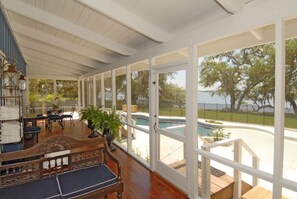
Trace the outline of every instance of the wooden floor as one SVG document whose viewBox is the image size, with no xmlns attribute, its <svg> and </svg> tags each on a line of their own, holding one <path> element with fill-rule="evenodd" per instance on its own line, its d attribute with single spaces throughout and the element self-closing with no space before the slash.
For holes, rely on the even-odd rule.
<svg viewBox="0 0 297 199">
<path fill-rule="evenodd" d="M 124 183 L 123 199 L 145 199 L 147 198 L 152 199 L 183 199 L 188 197 L 185 194 L 173 186 L 162 178 L 156 174 L 151 172 L 136 161 L 128 155 L 119 149 L 112 153 L 119 159 L 122 167 L 122 175 Z M 66 121 L 65 129 L 63 131 L 58 125 L 54 123 L 52 131 L 45 130 L 43 123 L 38 125 L 42 127 L 41 132 L 39 135 L 39 141 L 40 141 L 47 137 L 54 135 L 62 134 L 72 136 L 79 139 L 88 139 L 87 136 L 90 131 L 84 123 L 83 125 L 80 121 L 75 121 L 75 126 L 70 125 L 69 121 Z M 111 199 L 116 198 L 116 193 L 107 197 Z"/>
</svg>

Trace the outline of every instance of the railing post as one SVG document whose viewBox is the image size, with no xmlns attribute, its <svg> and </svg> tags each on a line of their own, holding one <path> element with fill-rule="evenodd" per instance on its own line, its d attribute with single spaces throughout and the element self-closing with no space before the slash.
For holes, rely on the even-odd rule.
<svg viewBox="0 0 297 199">
<path fill-rule="evenodd" d="M 210 199 L 210 183 L 211 185 L 210 178 L 210 159 L 203 157 L 202 158 L 201 166 L 202 172 L 201 170 L 202 184 L 202 192 L 201 194 L 203 199 Z M 202 146 L 201 148 L 206 151 L 209 152 L 210 152 L 210 149 Z"/>
<path fill-rule="evenodd" d="M 253 167 L 253 168 L 258 169 L 259 167 L 259 158 L 255 157 L 253 157 L 252 159 L 253 163 L 252 161 Z M 257 177 L 253 176 L 253 186 L 254 188 L 257 184 L 258 186 L 259 181 Z"/>
<path fill-rule="evenodd" d="M 234 199 L 238 199 L 241 195 L 241 171 L 234 169 L 234 186 L 233 197 Z M 241 163 L 242 155 L 242 145 L 241 141 L 237 140 L 238 141 L 234 142 L 234 161 L 240 163 Z"/>
</svg>

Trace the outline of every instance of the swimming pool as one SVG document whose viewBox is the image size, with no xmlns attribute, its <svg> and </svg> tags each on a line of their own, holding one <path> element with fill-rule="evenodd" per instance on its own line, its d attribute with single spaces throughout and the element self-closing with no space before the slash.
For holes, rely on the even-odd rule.
<svg viewBox="0 0 297 199">
<path fill-rule="evenodd" d="M 159 119 L 159 128 L 166 128 L 166 130 L 170 130 L 169 131 L 178 135 L 182 135 L 184 131 L 185 125 L 185 120 L 179 119 L 171 119 L 168 118 L 164 119 Z M 201 136 L 206 136 L 210 135 L 213 131 L 214 128 L 198 122 L 198 126 L 197 133 Z M 136 121 L 136 125 L 150 126 L 149 125 L 149 119 L 143 116 L 133 116 L 132 118 Z"/>
</svg>

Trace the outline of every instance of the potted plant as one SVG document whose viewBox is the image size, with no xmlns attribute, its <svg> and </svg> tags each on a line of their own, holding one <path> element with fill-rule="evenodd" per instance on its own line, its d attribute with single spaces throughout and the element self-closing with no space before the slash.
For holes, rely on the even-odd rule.
<svg viewBox="0 0 297 199">
<path fill-rule="evenodd" d="M 88 128 L 91 129 L 91 135 L 90 133 L 88 137 L 91 138 L 97 137 L 98 135 L 96 132 L 96 130 L 99 130 L 101 126 L 100 124 L 102 123 L 101 121 L 103 112 L 100 107 L 96 107 L 92 105 L 91 105 L 86 108 L 82 109 L 79 111 L 80 117 L 80 121 L 87 121 L 88 123 Z"/>
<path fill-rule="evenodd" d="M 107 140 L 108 145 L 111 151 L 114 151 L 116 148 L 112 145 L 112 141 L 116 138 L 114 137 L 118 137 L 119 130 L 122 126 L 121 120 L 120 119 L 120 115 L 116 113 L 115 108 L 110 113 L 105 111 L 102 114 L 101 122 L 103 135 L 105 135 Z"/>
</svg>

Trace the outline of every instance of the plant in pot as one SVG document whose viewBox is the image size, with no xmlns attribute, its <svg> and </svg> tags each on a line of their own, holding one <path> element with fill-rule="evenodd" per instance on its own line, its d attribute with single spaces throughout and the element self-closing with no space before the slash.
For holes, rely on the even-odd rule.
<svg viewBox="0 0 297 199">
<path fill-rule="evenodd" d="M 114 108 L 112 111 L 112 112 L 109 113 L 105 111 L 102 114 L 102 127 L 103 135 L 105 135 L 107 140 L 107 143 L 111 151 L 114 151 L 116 148 L 112 145 L 112 141 L 116 138 L 114 137 L 118 137 L 119 130 L 122 126 L 121 120 L 120 119 L 120 115 L 117 114 Z"/>
<path fill-rule="evenodd" d="M 93 138 L 98 137 L 98 133 L 95 131 L 100 129 L 100 124 L 102 123 L 101 121 L 103 112 L 101 109 L 101 107 L 96 107 L 92 105 L 91 105 L 86 108 L 80 110 L 79 115 L 80 113 L 80 121 L 87 121 L 88 123 L 88 128 L 91 129 L 91 133 L 87 136 L 90 138 Z"/>
</svg>

